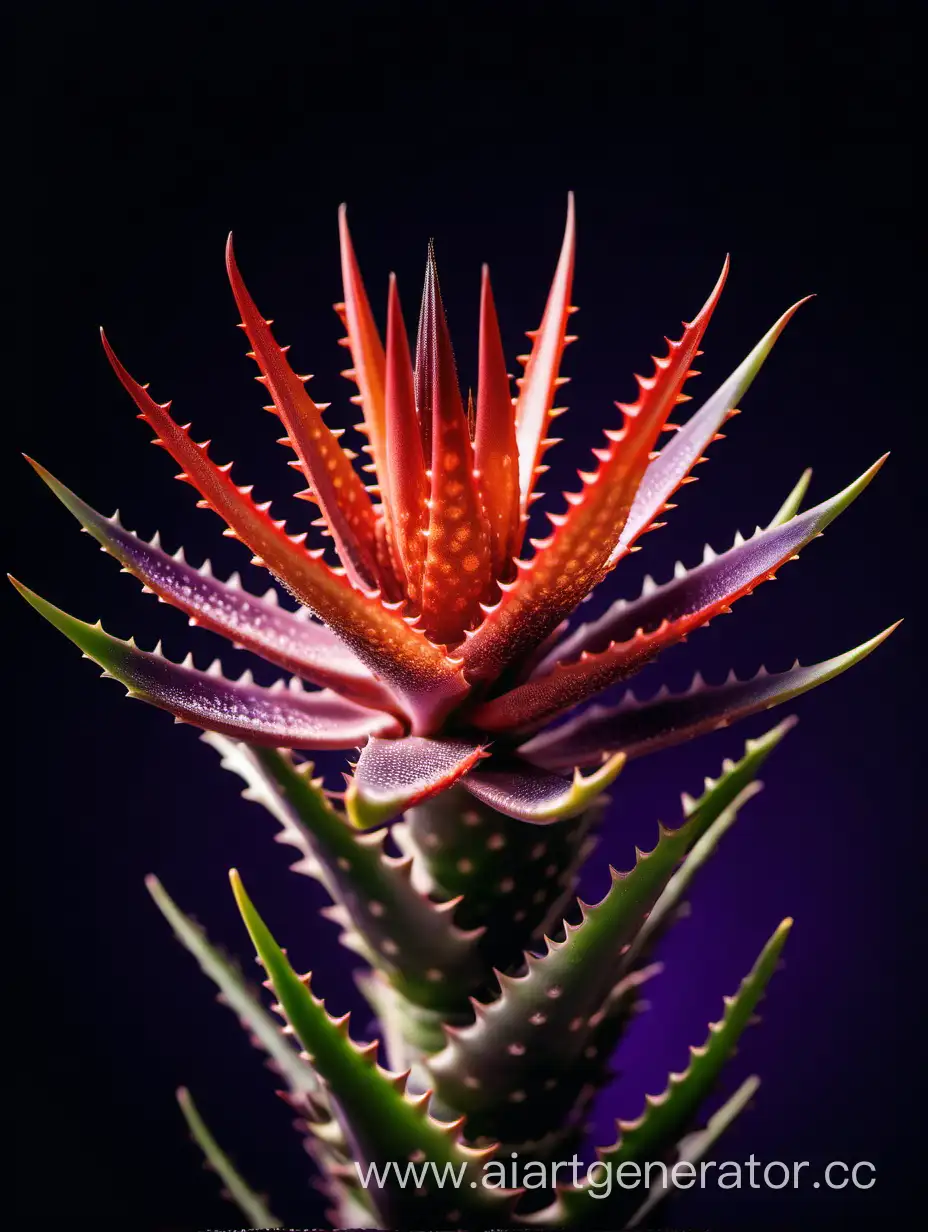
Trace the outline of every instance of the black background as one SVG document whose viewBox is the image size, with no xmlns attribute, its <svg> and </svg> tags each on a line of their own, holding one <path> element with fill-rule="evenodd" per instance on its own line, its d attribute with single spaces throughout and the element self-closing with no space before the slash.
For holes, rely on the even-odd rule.
<svg viewBox="0 0 928 1232">
<path fill-rule="evenodd" d="M 566 486 L 647 358 L 703 300 L 728 250 L 734 266 L 692 393 L 705 397 L 789 302 L 815 290 L 671 521 L 606 589 L 632 595 L 646 567 L 665 579 L 677 554 L 688 563 L 770 516 L 805 465 L 815 467 L 813 498 L 831 494 L 888 448 L 895 454 L 866 496 L 779 581 L 670 656 L 660 675 L 680 687 L 698 662 L 710 677 L 827 658 L 916 610 L 910 579 L 920 571 L 910 501 L 919 453 L 912 406 L 922 394 L 911 201 L 912 11 L 907 5 L 534 5 L 342 4 L 37 7 L 23 25 L 12 135 L 28 134 L 22 173 L 6 190 L 22 221 L 6 234 L 8 265 L 22 271 L 6 435 L 108 514 L 118 502 L 129 526 L 232 570 L 243 561 L 209 514 L 198 514 L 107 368 L 94 334 L 103 322 L 127 366 L 196 427 L 266 495 L 294 490 L 245 354 L 221 263 L 225 231 L 235 228 L 239 261 L 256 297 L 339 424 L 352 423 L 333 303 L 340 295 L 335 208 L 347 200 L 359 255 L 380 320 L 388 270 L 396 269 L 408 314 L 416 303 L 427 238 L 434 236 L 463 382 L 475 382 L 479 262 L 490 261 L 508 353 L 522 350 L 521 331 L 537 324 L 559 243 L 566 190 L 578 193 L 577 343 L 567 355 L 567 441 L 553 456 L 552 493 Z M 12 604 L 6 645 L 21 678 L 6 778 L 15 781 L 20 904 L 7 945 L 8 1065 L 22 1092 L 11 1115 L 24 1157 L 14 1188 L 29 1224 L 165 1232 L 236 1224 L 184 1135 L 171 1092 L 188 1082 L 223 1142 L 284 1218 L 304 1226 L 321 1216 L 301 1150 L 260 1062 L 149 903 L 140 880 L 149 869 L 230 948 L 249 951 L 227 893 L 226 868 L 236 864 L 300 967 L 313 966 L 334 1010 L 358 1003 L 333 929 L 314 915 L 318 887 L 290 875 L 272 827 L 188 729 L 124 698 L 32 613 Z M 665 1217 L 710 1227 L 882 1226 L 915 1192 L 923 1059 L 917 1007 L 924 964 L 919 865 L 926 854 L 913 789 L 914 623 L 911 619 L 873 659 L 795 706 L 803 721 L 769 767 L 766 788 L 697 887 L 693 916 L 667 947 L 668 970 L 628 1043 L 624 1077 L 602 1102 L 598 1142 L 682 1061 L 781 915 L 798 917 L 786 967 L 732 1067 L 729 1086 L 756 1068 L 766 1079 L 757 1103 L 721 1148 L 725 1158 L 874 1161 L 878 1183 L 871 1192 L 689 1193 Z M 120 577 L 13 453 L 5 473 L 17 536 L 8 558 L 14 572 L 51 599 L 119 634 L 207 661 L 212 639 Z M 632 766 L 618 786 L 600 857 L 626 867 L 635 841 L 651 846 L 655 817 L 676 821 L 676 799 L 769 723 L 763 719 Z"/>
</svg>

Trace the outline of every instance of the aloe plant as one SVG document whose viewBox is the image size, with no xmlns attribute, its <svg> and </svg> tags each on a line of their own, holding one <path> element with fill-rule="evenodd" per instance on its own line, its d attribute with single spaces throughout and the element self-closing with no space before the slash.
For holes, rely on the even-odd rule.
<svg viewBox="0 0 928 1232">
<path fill-rule="evenodd" d="M 28 602 L 133 695 L 196 727 L 300 855 L 293 869 L 321 881 L 333 903 L 326 913 L 367 966 L 358 980 L 380 1023 L 383 1042 L 359 1042 L 288 961 L 233 871 L 233 890 L 274 999 L 271 1007 L 152 877 L 152 898 L 275 1069 L 316 1163 L 336 1226 L 480 1228 L 512 1223 L 614 1228 L 635 1223 L 662 1193 L 615 1186 L 607 1197 L 589 1178 L 553 1186 L 544 1168 L 582 1148 L 585 1121 L 645 984 L 658 972 L 654 948 L 679 915 L 692 879 L 758 786 L 756 773 L 791 725 L 790 719 L 753 741 L 665 828 L 592 906 L 574 896 L 611 787 L 628 759 L 658 751 L 796 697 L 863 659 L 892 631 L 817 665 L 708 686 L 698 676 L 686 692 L 587 705 L 772 577 L 866 488 L 883 459 L 834 497 L 801 511 L 808 471 L 769 524 L 725 550 L 611 605 L 600 618 L 568 628 L 570 615 L 662 519 L 747 391 L 798 304 L 782 315 L 728 379 L 682 425 L 672 424 L 728 273 L 728 261 L 707 301 L 623 405 L 562 512 L 549 512 L 550 534 L 524 542 L 554 418 L 571 313 L 575 233 L 573 199 L 547 303 L 513 398 L 487 268 L 481 278 L 477 400 L 463 401 L 431 247 L 412 358 L 395 279 L 390 279 L 383 344 L 359 271 L 343 208 L 339 216 L 344 302 L 339 305 L 369 462 L 359 468 L 247 292 L 229 240 L 226 265 L 244 331 L 284 436 L 331 547 L 310 547 L 263 503 L 125 370 L 104 337 L 106 355 L 144 420 L 200 497 L 277 583 L 262 596 L 187 560 L 103 517 L 35 462 L 33 467 L 88 533 L 151 593 L 284 672 L 274 687 L 226 678 L 218 661 L 205 671 L 112 637 L 15 583 Z M 757 1089 L 752 1076 L 698 1129 L 703 1107 L 772 975 L 792 921 L 784 920 L 683 1071 L 600 1151 L 602 1166 L 695 1160 L 709 1148 Z M 279 1226 L 267 1204 L 239 1175 L 183 1089 L 179 1102 L 195 1139 L 252 1226 Z M 343 793 L 326 790 L 306 752 L 360 749 Z M 371 1183 L 368 1168 L 418 1168 L 411 1182 Z M 545 1183 L 508 1184 L 514 1152 L 523 1176 L 547 1177 Z"/>
</svg>

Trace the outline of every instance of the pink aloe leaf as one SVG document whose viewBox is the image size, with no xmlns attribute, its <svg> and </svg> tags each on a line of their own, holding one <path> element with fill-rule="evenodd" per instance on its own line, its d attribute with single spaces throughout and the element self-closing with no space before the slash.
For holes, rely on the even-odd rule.
<svg viewBox="0 0 928 1232">
<path fill-rule="evenodd" d="M 473 448 L 460 392 L 452 347 L 439 287 L 433 249 L 429 247 L 417 349 L 417 400 L 420 422 L 431 421 L 431 476 L 427 543 L 422 592 L 422 626 L 432 641 L 454 647 L 461 641 L 463 632 L 480 619 L 479 603 L 492 580 L 489 533 L 474 469 Z"/>
<path fill-rule="evenodd" d="M 643 476 L 621 535 L 610 560 L 611 565 L 625 555 L 638 537 L 651 526 L 655 518 L 667 508 L 667 502 L 686 479 L 713 440 L 717 439 L 723 424 L 737 409 L 738 404 L 751 385 L 780 335 L 794 314 L 810 297 L 806 297 L 789 308 L 775 323 L 738 367 L 704 404 L 673 436 L 650 463 Z"/>
<path fill-rule="evenodd" d="M 486 754 L 480 744 L 454 740 L 438 740 L 409 736 L 400 740 L 373 738 L 363 748 L 345 796 L 346 811 L 352 823 L 363 830 L 382 825 L 407 809 L 447 789 L 470 770 Z"/>
<path fill-rule="evenodd" d="M 582 489 L 565 497 L 569 507 L 564 515 L 547 514 L 555 530 L 547 539 L 533 542 L 537 552 L 531 561 L 516 561 L 519 572 L 516 581 L 502 585 L 503 595 L 462 649 L 465 671 L 471 680 L 493 680 L 513 657 L 525 654 L 544 639 L 605 575 L 655 442 L 677 400 L 727 277 L 728 261 L 709 299 L 678 342 L 668 342 L 668 356 L 655 360 L 655 374 L 649 378 L 638 377 L 639 397 L 633 405 L 618 404 L 625 417 L 622 430 L 606 430 L 608 447 L 594 451 L 599 463 L 595 473 L 581 473 Z"/>
<path fill-rule="evenodd" d="M 573 192 L 568 197 L 567 221 L 559 259 L 540 327 L 528 335 L 533 343 L 531 353 L 527 358 L 524 376 L 516 381 L 519 391 L 515 413 L 518 448 L 519 476 L 522 514 L 526 512 L 530 503 L 542 455 L 548 443 L 547 430 L 554 413 L 553 406 L 556 389 L 566 380 L 558 375 L 565 345 L 575 339 L 566 335 L 567 321 L 572 309 L 570 304 L 575 258 L 575 213 Z"/>
<path fill-rule="evenodd" d="M 158 441 L 183 468 L 180 478 L 192 484 L 202 495 L 201 506 L 213 509 L 228 525 L 227 534 L 242 541 L 255 553 L 256 563 L 263 564 L 307 607 L 334 630 L 375 674 L 380 675 L 403 701 L 417 729 L 432 727 L 468 692 L 459 665 L 408 624 L 399 610 L 387 608 L 379 599 L 355 589 L 342 572 L 334 571 L 321 559 L 322 551 L 309 552 L 301 545 L 305 535 L 289 536 L 283 522 L 274 521 L 268 514 L 268 504 L 257 506 L 250 494 L 250 488 L 237 486 L 230 476 L 231 464 L 219 467 L 208 456 L 208 442 L 196 444 L 189 435 L 189 425 L 179 426 L 169 413 L 170 403 L 158 404 L 125 370 L 104 338 L 104 347 L 113 368 L 141 411 L 140 417 L 154 429 Z"/>
<path fill-rule="evenodd" d="M 159 651 L 143 652 L 134 645 L 105 633 L 100 624 L 89 625 L 54 606 L 12 578 L 18 591 L 43 616 L 70 639 L 109 676 L 121 682 L 131 695 L 170 712 L 180 721 L 259 744 L 316 750 L 346 748 L 361 744 L 370 734 L 395 735 L 403 730 L 394 717 L 360 707 L 328 691 L 307 692 L 296 682 L 298 688 L 255 686 L 248 671 L 237 682 L 223 678 L 218 661 L 206 672 L 167 660 Z"/>
<path fill-rule="evenodd" d="M 415 399 L 414 374 L 395 276 L 391 274 L 388 303 L 386 390 L 386 469 L 389 479 L 389 499 L 397 553 L 405 579 L 407 596 L 417 607 L 420 603 L 427 539 L 429 486 Z"/>
<path fill-rule="evenodd" d="M 531 681 L 477 708 L 472 717 L 474 724 L 491 731 L 519 728 L 545 721 L 634 673 L 669 646 L 710 621 L 764 581 L 772 579 L 780 567 L 819 534 L 865 489 L 885 460 L 885 455 L 856 481 L 834 497 L 781 525 L 758 531 L 750 540 L 737 539 L 734 547 L 719 556 L 707 547 L 703 564 L 687 572 L 679 565 L 672 580 L 661 587 L 648 586 L 635 602 L 618 601 L 599 620 L 579 627 L 536 668 Z"/>
<path fill-rule="evenodd" d="M 462 785 L 476 798 L 496 811 L 516 820 L 537 825 L 547 825 L 574 817 L 585 811 L 591 804 L 616 778 L 627 759 L 620 753 L 607 760 L 598 770 L 586 776 L 577 771 L 569 778 L 543 770 L 517 758 L 501 765 L 492 757 L 483 767 L 469 771 L 462 779 Z"/>
<path fill-rule="evenodd" d="M 479 340 L 479 367 L 475 441 L 475 459 L 491 537 L 493 575 L 495 579 L 508 577 L 513 557 L 518 551 L 521 526 L 518 464 L 519 458 L 512 400 L 498 321 L 490 282 L 488 266 L 483 266 L 482 277 Z"/>
<path fill-rule="evenodd" d="M 307 393 L 303 380 L 291 370 L 285 349 L 277 344 L 266 321 L 258 310 L 244 283 L 237 265 L 230 234 L 226 250 L 227 272 L 245 332 L 252 347 L 251 353 L 263 375 L 256 379 L 268 389 L 277 413 L 287 432 L 283 441 L 293 448 L 309 487 L 304 494 L 318 504 L 334 540 L 340 558 L 355 584 L 367 588 L 377 587 L 379 573 L 376 555 L 375 530 L 376 516 L 369 496 L 351 461 L 322 417 L 322 410 Z"/>
<path fill-rule="evenodd" d="M 796 666 L 782 673 L 770 674 L 763 668 L 752 678 L 741 682 L 733 674 L 720 686 L 707 686 L 697 674 L 686 693 L 674 695 L 664 689 L 644 703 L 629 692 L 616 707 L 594 706 L 558 727 L 544 731 L 521 746 L 519 752 L 526 760 L 552 770 L 598 764 L 604 754 L 622 751 L 630 758 L 662 749 L 722 727 L 789 700 L 836 677 L 869 655 L 898 627 L 898 621 L 874 637 L 846 653 L 808 667 Z"/>
<path fill-rule="evenodd" d="M 272 587 L 263 598 L 243 590 L 240 580 L 224 582 L 216 578 L 208 561 L 198 569 L 186 562 L 182 549 L 173 556 L 162 549 L 157 535 L 149 544 L 123 527 L 116 516 L 107 518 L 97 512 L 35 461 L 27 459 L 42 479 L 80 523 L 124 569 L 143 582 L 143 588 L 188 614 L 191 625 L 203 626 L 311 683 L 331 688 L 359 704 L 387 710 L 395 709 L 397 703 L 367 668 L 329 628 L 309 619 L 305 609 L 295 614 L 279 606 L 277 592 Z"/>
</svg>

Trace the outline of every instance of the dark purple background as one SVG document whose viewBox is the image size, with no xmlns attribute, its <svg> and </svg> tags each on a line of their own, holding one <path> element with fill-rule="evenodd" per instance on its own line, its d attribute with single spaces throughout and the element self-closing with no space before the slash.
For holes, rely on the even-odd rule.
<svg viewBox="0 0 928 1232">
<path fill-rule="evenodd" d="M 916 609 L 908 578 L 920 571 L 908 495 L 914 475 L 913 394 L 922 395 L 914 310 L 907 6 L 884 4 L 877 20 L 849 22 L 847 6 L 807 6 L 790 20 L 779 6 L 630 5 L 613 25 L 609 5 L 501 6 L 455 23 L 440 5 L 338 5 L 327 8 L 208 5 L 104 13 L 98 5 L 41 13 L 23 42 L 21 97 L 35 130 L 21 198 L 33 247 L 18 303 L 28 356 L 14 363 L 25 389 L 8 407 L 8 436 L 108 514 L 118 502 L 129 526 L 231 570 L 244 559 L 173 474 L 102 359 L 94 329 L 103 322 L 125 362 L 249 480 L 263 496 L 296 488 L 243 347 L 221 260 L 229 226 L 252 291 L 339 424 L 351 422 L 333 301 L 340 297 L 335 208 L 347 199 L 357 248 L 380 320 L 388 271 L 396 269 L 408 313 L 417 301 L 427 238 L 434 237 L 463 382 L 474 383 L 480 261 L 490 261 L 508 353 L 524 349 L 521 331 L 537 324 L 560 239 L 566 189 L 578 193 L 577 343 L 567 354 L 567 443 L 554 452 L 549 492 L 564 488 L 654 350 L 700 305 L 729 249 L 733 275 L 708 336 L 696 397 L 708 395 L 785 306 L 811 290 L 820 296 L 800 313 L 671 521 L 604 589 L 632 595 L 647 567 L 659 577 L 770 517 L 804 466 L 813 465 L 815 500 L 844 485 L 887 448 L 896 454 L 863 499 L 773 585 L 667 657 L 664 677 L 680 687 L 698 662 L 712 678 L 837 654 Z M 13 714 L 22 912 L 6 953 L 17 1038 L 6 1055 L 24 1086 L 18 1124 L 31 1179 L 19 1195 L 34 1227 L 84 1219 L 95 1228 L 166 1232 L 236 1224 L 184 1135 L 171 1093 L 183 1081 L 249 1178 L 272 1192 L 277 1212 L 301 1225 L 318 1216 L 300 1146 L 259 1059 L 148 901 L 140 881 L 149 869 L 231 949 L 249 952 L 225 882 L 235 864 L 300 967 L 314 966 L 333 1010 L 357 1003 L 348 979 L 354 961 L 314 912 L 319 887 L 287 873 L 288 852 L 270 842 L 275 828 L 188 729 L 124 698 L 32 613 L 16 604 L 7 645 L 27 681 Z M 798 918 L 785 969 L 729 1072 L 727 1089 L 756 1068 L 765 1078 L 757 1106 L 728 1137 L 722 1157 L 877 1163 L 878 1186 L 862 1193 L 689 1193 L 666 1217 L 716 1227 L 879 1225 L 912 1195 L 923 1057 L 915 1029 L 923 965 L 920 864 L 926 852 L 912 791 L 913 621 L 869 662 L 795 705 L 803 721 L 768 767 L 767 784 L 698 881 L 692 916 L 665 947 L 669 965 L 624 1054 L 630 1071 L 602 1108 L 599 1141 L 683 1060 L 782 915 Z M 41 593 L 115 632 L 207 661 L 212 637 L 138 592 L 14 456 L 8 468 L 21 533 L 8 564 Z M 652 845 L 655 819 L 678 820 L 677 798 L 780 715 L 632 765 L 619 785 L 598 858 L 627 866 L 634 842 Z M 23 236 L 7 233 L 7 257 L 22 255 Z"/>
</svg>

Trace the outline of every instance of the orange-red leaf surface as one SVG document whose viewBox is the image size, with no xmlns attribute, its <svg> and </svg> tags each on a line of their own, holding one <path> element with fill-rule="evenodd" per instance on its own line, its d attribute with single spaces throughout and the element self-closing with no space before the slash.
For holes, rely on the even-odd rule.
<svg viewBox="0 0 928 1232">
<path fill-rule="evenodd" d="M 354 588 L 343 574 L 335 572 L 321 558 L 321 552 L 307 552 L 300 542 L 305 536 L 288 536 L 283 524 L 270 519 L 266 506 L 257 506 L 247 487 L 239 488 L 230 477 L 231 463 L 220 468 L 208 458 L 207 443 L 197 444 L 189 436 L 189 426 L 179 426 L 169 413 L 170 403 L 158 404 L 125 370 L 103 337 L 104 346 L 113 368 L 161 443 L 183 468 L 182 477 L 201 493 L 205 507 L 213 509 L 227 524 L 231 535 L 242 540 L 300 601 L 326 622 L 373 671 L 384 679 L 403 702 L 417 731 L 430 729 L 467 690 L 458 665 L 406 623 L 401 615 Z"/>
<path fill-rule="evenodd" d="M 389 477 L 391 514 L 397 552 L 406 581 L 406 592 L 411 601 L 419 606 L 426 549 L 429 487 L 415 402 L 414 378 L 407 336 L 403 320 L 395 276 L 391 276 L 388 303 L 386 388 L 386 467 Z"/>
<path fill-rule="evenodd" d="M 387 499 L 389 494 L 386 479 L 385 379 L 386 365 L 384 348 L 374 319 L 356 258 L 348 226 L 346 208 L 343 204 L 339 210 L 339 231 L 344 301 L 343 316 L 353 363 L 353 376 L 359 388 L 361 405 L 370 444 L 371 455 L 377 472 L 383 498 Z"/>
<path fill-rule="evenodd" d="M 335 542 L 340 559 L 354 582 L 369 589 L 377 588 L 379 571 L 376 556 L 374 508 L 363 484 L 336 437 L 324 422 L 320 410 L 304 388 L 303 380 L 292 371 L 284 350 L 276 342 L 266 321 L 258 310 L 243 281 L 236 261 L 230 234 L 226 250 L 227 271 L 242 323 L 252 348 L 252 354 L 263 374 L 259 379 L 267 388 L 300 462 L 312 496 L 319 506 Z"/>
<path fill-rule="evenodd" d="M 688 572 L 679 566 L 673 579 L 662 587 L 649 588 L 636 603 L 617 603 L 600 620 L 582 628 L 535 670 L 533 679 L 479 707 L 470 718 L 477 726 L 492 731 L 516 729 L 544 722 L 638 671 L 659 653 L 724 612 L 762 582 L 774 578 L 779 568 L 822 532 L 864 490 L 885 460 L 879 460 L 852 484 L 832 498 L 782 524 L 775 524 L 746 541 L 739 536 L 731 550 L 719 555 L 707 548 L 703 563 Z"/>
<path fill-rule="evenodd" d="M 475 457 L 491 540 L 493 576 L 507 581 L 512 567 L 511 562 L 518 549 L 521 529 L 518 457 L 514 413 L 508 376 L 488 268 L 483 266 L 482 276 L 479 341 L 479 367 L 476 424 Z"/>
<path fill-rule="evenodd" d="M 532 333 L 533 345 L 523 377 L 518 380 L 519 392 L 515 412 L 517 432 L 522 512 L 527 510 L 551 417 L 561 360 L 565 344 L 575 259 L 575 214 L 573 193 L 568 194 L 567 220 L 559 259 L 540 327 Z"/>
<path fill-rule="evenodd" d="M 431 640 L 453 647 L 461 641 L 464 631 L 479 622 L 479 603 L 491 580 L 489 533 L 474 470 L 473 450 L 460 392 L 452 348 L 439 288 L 433 252 L 429 249 L 416 359 L 424 376 L 417 380 L 417 395 L 421 388 L 431 414 L 431 473 L 428 534 L 422 593 L 422 625 Z M 420 420 L 425 414 L 423 402 L 419 403 Z"/>
<path fill-rule="evenodd" d="M 596 451 L 599 464 L 595 473 L 580 474 L 583 486 L 578 493 L 565 494 L 569 507 L 563 515 L 548 515 L 555 529 L 548 539 L 536 543 L 537 551 L 531 562 L 518 561 L 519 574 L 463 650 L 466 671 L 470 679 L 492 680 L 515 655 L 528 651 L 544 639 L 604 575 L 657 438 L 679 396 L 727 276 L 727 259 L 721 275 L 705 305 L 678 342 L 668 342 L 668 356 L 655 360 L 655 373 L 649 378 L 638 377 L 639 396 L 633 405 L 618 404 L 626 419 L 621 430 L 607 430 L 608 447 Z"/>
</svg>

